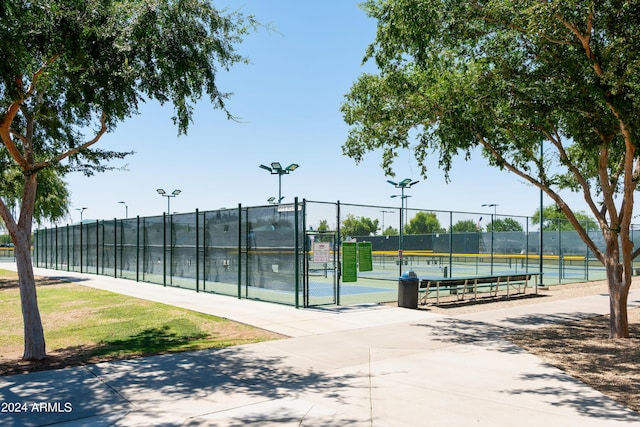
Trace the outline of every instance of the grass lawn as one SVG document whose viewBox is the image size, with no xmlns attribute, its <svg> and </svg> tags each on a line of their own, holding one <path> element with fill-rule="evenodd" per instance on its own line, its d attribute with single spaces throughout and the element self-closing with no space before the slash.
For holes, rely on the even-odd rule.
<svg viewBox="0 0 640 427">
<path fill-rule="evenodd" d="M 44 327 L 48 358 L 41 362 L 25 362 L 20 360 L 23 352 L 23 326 L 16 272 L 0 270 L 0 375 L 5 375 L 121 359 L 166 353 L 224 347 L 281 338 L 280 335 L 218 317 L 199 313 L 180 308 L 86 287 L 53 279 L 37 278 L 39 307 Z"/>
</svg>

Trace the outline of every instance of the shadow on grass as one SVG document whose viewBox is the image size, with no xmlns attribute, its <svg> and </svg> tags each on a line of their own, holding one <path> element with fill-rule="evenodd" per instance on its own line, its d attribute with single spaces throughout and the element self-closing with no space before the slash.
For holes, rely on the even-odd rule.
<svg viewBox="0 0 640 427">
<path fill-rule="evenodd" d="M 160 354 L 173 351 L 179 351 L 189 350 L 188 344 L 197 340 L 205 339 L 208 335 L 203 332 L 194 333 L 189 335 L 180 335 L 172 331 L 168 324 L 158 328 L 149 328 L 131 336 L 123 339 L 118 339 L 108 340 L 103 342 L 91 352 L 91 355 L 99 357 L 107 355 L 128 354 L 134 353 L 141 356 L 152 354 Z"/>
<path fill-rule="evenodd" d="M 47 286 L 60 285 L 72 282 L 80 282 L 85 281 L 88 279 L 68 276 L 56 276 L 44 277 L 36 276 L 36 286 L 41 287 Z M 17 272 L 15 277 L 4 277 L 0 278 L 0 291 L 2 290 L 15 289 L 19 288 L 19 284 L 17 276 Z"/>
<path fill-rule="evenodd" d="M 12 360 L 7 362 L 0 363 L 0 376 L 12 375 L 78 366 L 116 360 L 124 360 L 154 355 L 194 350 L 200 348 L 196 345 L 203 340 L 211 337 L 202 331 L 198 331 L 187 335 L 174 332 L 168 324 L 161 327 L 149 328 L 125 338 L 106 340 L 96 345 L 86 345 L 67 347 L 50 351 L 45 360 L 37 361 Z"/>
</svg>

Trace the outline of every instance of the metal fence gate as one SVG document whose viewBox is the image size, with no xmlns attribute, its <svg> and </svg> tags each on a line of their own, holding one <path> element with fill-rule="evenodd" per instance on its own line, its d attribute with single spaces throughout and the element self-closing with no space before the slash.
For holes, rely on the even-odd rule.
<svg viewBox="0 0 640 427">
<path fill-rule="evenodd" d="M 340 271 L 338 233 L 335 231 L 307 231 L 305 234 L 305 241 L 304 284 L 303 288 L 304 300 L 304 306 L 333 305 L 339 305 L 339 292 Z"/>
</svg>

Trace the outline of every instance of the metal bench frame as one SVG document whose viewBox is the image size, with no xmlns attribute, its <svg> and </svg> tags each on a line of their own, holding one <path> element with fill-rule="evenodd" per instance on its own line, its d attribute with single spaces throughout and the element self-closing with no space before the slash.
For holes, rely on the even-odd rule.
<svg viewBox="0 0 640 427">
<path fill-rule="evenodd" d="M 419 282 L 418 294 L 424 294 L 419 300 L 421 305 L 425 305 L 430 293 L 436 292 L 436 305 L 440 303 L 440 295 L 442 291 L 448 291 L 450 295 L 456 295 L 459 300 L 464 300 L 465 295 L 473 293 L 473 299 L 478 299 L 478 289 L 489 288 L 489 296 L 497 297 L 501 286 L 506 285 L 507 297 L 511 296 L 511 289 L 515 290 L 517 294 L 525 294 L 530 281 L 533 277 L 537 285 L 539 273 L 527 273 L 525 274 L 516 274 L 485 276 L 462 278 L 424 279 Z"/>
</svg>

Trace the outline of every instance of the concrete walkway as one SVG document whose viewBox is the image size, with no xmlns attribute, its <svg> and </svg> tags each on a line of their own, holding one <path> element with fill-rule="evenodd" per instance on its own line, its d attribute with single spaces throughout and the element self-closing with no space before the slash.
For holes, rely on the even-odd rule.
<svg viewBox="0 0 640 427">
<path fill-rule="evenodd" d="M 640 425 L 640 416 L 501 338 L 506 329 L 535 327 L 587 315 L 607 313 L 609 297 L 600 295 L 457 316 L 442 316 L 425 311 L 371 305 L 322 309 L 300 309 L 105 277 L 36 269 L 37 275 L 65 277 L 86 285 L 221 316 L 290 336 L 292 338 L 229 348 L 167 355 L 0 378 L 0 424 L 4 426 L 64 425 L 69 426 L 376 426 L 574 426 L 578 427 Z M 640 292 L 631 291 L 629 302 L 640 305 Z"/>
</svg>

